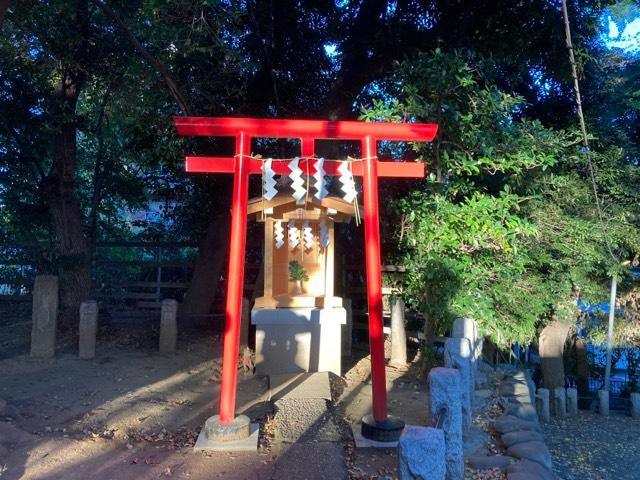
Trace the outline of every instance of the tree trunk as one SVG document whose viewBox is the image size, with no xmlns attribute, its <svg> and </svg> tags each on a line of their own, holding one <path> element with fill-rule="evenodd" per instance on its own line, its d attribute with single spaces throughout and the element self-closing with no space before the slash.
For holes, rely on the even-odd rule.
<svg viewBox="0 0 640 480">
<path fill-rule="evenodd" d="M 563 357 L 564 348 L 569 330 L 569 326 L 558 321 L 554 320 L 545 327 L 540 334 L 539 339 L 539 350 L 543 383 L 545 388 L 551 389 L 565 386 L 565 379 Z"/>
<path fill-rule="evenodd" d="M 589 369 L 586 345 L 585 339 L 581 338 L 577 338 L 575 343 L 576 363 L 576 370 L 577 386 L 579 395 L 584 396 L 588 395 L 588 385 Z"/>
<path fill-rule="evenodd" d="M 75 181 L 77 150 L 76 104 L 86 75 L 82 68 L 75 66 L 61 65 L 59 79 L 54 87 L 55 122 L 54 149 L 53 162 L 49 173 L 42 183 L 43 194 L 48 206 L 54 235 L 59 267 L 60 303 L 60 315 L 58 321 L 61 331 L 66 332 L 74 331 L 78 323 L 79 307 L 81 302 L 89 298 L 91 290 L 91 247 L 84 233 L 82 212 L 75 190 Z M 77 30 L 84 40 L 75 46 L 74 58 L 79 66 L 86 58 L 86 40 L 88 36 L 88 16 L 87 1 L 78 0 L 74 22 Z"/>
<path fill-rule="evenodd" d="M 204 318 L 211 313 L 212 304 L 215 299 L 225 263 L 225 258 L 227 257 L 228 245 L 229 219 L 227 215 L 217 217 L 209 223 L 205 237 L 201 240 L 191 282 L 180 307 L 179 316 L 184 317 L 194 317 L 195 320 Z"/>
</svg>

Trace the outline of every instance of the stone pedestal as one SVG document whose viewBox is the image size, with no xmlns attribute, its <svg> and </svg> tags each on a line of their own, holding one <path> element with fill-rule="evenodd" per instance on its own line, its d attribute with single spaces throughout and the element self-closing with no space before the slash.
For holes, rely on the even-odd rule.
<svg viewBox="0 0 640 480">
<path fill-rule="evenodd" d="M 341 375 L 341 329 L 346 323 L 346 310 L 340 306 L 332 308 L 258 308 L 252 310 L 251 320 L 256 329 L 256 355 L 255 364 L 257 373 L 269 375 L 285 373 L 316 372 L 326 371 Z"/>
<path fill-rule="evenodd" d="M 55 350 L 56 327 L 58 308 L 58 277 L 49 275 L 40 275 L 35 278 L 33 290 L 31 347 L 30 352 L 31 357 L 42 358 L 49 358 L 54 356 Z"/>
<path fill-rule="evenodd" d="M 176 349 L 177 337 L 177 321 L 178 301 L 171 299 L 166 299 L 162 301 L 161 308 L 160 334 L 159 345 L 159 352 L 165 354 L 174 353 Z"/>
<path fill-rule="evenodd" d="M 84 359 L 91 359 L 95 357 L 96 338 L 98 322 L 98 303 L 94 300 L 82 302 L 80 308 L 79 335 L 79 358 Z"/>
</svg>

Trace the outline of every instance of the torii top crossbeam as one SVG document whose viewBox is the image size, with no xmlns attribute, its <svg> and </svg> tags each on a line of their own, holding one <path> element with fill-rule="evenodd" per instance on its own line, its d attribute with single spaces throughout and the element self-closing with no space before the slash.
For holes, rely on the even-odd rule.
<svg viewBox="0 0 640 480">
<path fill-rule="evenodd" d="M 424 164 L 413 162 L 377 161 L 376 140 L 407 141 L 432 141 L 437 131 L 437 124 L 401 123 L 283 119 L 268 119 L 221 117 L 175 117 L 174 122 L 179 134 L 185 136 L 219 136 L 236 137 L 235 155 L 231 157 L 187 157 L 186 168 L 187 172 L 234 173 L 227 291 L 219 417 L 220 424 L 228 424 L 234 420 L 239 336 L 243 285 L 249 174 L 262 173 L 262 162 L 250 155 L 250 141 L 254 137 L 299 138 L 301 142 L 300 167 L 306 174 L 314 172 L 315 139 L 361 140 L 361 161 L 351 164 L 353 175 L 362 176 L 363 214 L 365 233 L 366 273 L 372 377 L 373 421 L 384 426 L 387 419 L 382 308 L 381 270 L 378 203 L 378 177 L 424 177 Z M 274 173 L 289 173 L 285 164 L 274 162 Z M 334 164 L 327 164 L 325 174 L 339 175 Z"/>
</svg>

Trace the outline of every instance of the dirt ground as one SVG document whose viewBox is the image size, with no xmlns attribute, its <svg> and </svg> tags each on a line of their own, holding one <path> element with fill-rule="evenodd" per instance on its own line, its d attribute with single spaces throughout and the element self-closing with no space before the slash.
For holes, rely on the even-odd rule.
<svg viewBox="0 0 640 480">
<path fill-rule="evenodd" d="M 268 381 L 265 377 L 238 375 L 237 411 L 261 423 L 260 449 L 255 453 L 196 453 L 191 449 L 206 418 L 217 411 L 220 367 L 220 340 L 214 333 L 195 330 L 180 333 L 177 354 L 166 357 L 157 353 L 157 332 L 148 324 L 102 327 L 99 334 L 96 359 L 78 360 L 73 344 L 65 347 L 52 360 L 35 360 L 28 357 L 28 326 L 14 327 L 0 321 L 0 479 L 96 479 L 100 480 L 155 479 L 269 479 L 273 474 L 277 456 L 270 443 L 270 434 L 273 429 L 271 406 L 267 401 Z M 339 399 L 335 411 L 347 424 L 357 423 L 371 408 L 370 368 L 366 342 L 354 343 L 354 357 L 344 365 L 345 374 L 333 382 Z M 426 377 L 416 364 L 406 369 L 387 368 L 388 410 L 410 424 L 427 424 L 427 400 Z M 395 449 L 356 449 L 349 437 L 343 444 L 351 478 L 397 478 L 397 460 Z M 486 442 L 486 435 L 479 431 L 473 442 Z"/>
</svg>

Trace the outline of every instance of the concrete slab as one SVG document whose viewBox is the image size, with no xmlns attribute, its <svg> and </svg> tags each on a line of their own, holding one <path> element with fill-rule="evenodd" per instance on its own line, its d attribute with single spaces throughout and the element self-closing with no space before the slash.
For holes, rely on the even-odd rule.
<svg viewBox="0 0 640 480">
<path fill-rule="evenodd" d="M 361 431 L 361 424 L 358 423 L 351 426 L 354 441 L 356 448 L 397 448 L 399 441 L 389 442 L 380 442 L 368 439 L 362 436 Z M 406 425 L 404 431 L 410 426 Z"/>
<path fill-rule="evenodd" d="M 259 424 L 255 423 L 250 423 L 250 436 L 244 439 L 233 441 L 229 441 L 225 442 L 208 440 L 206 436 L 203 428 L 200 433 L 194 447 L 194 452 L 203 451 L 225 451 L 232 452 L 257 451 L 258 447 L 259 428 Z"/>
<path fill-rule="evenodd" d="M 278 374 L 269 376 L 269 400 L 274 401 L 282 399 L 320 399 L 331 400 L 331 390 L 328 372 L 320 372 L 316 373 Z"/>
</svg>

